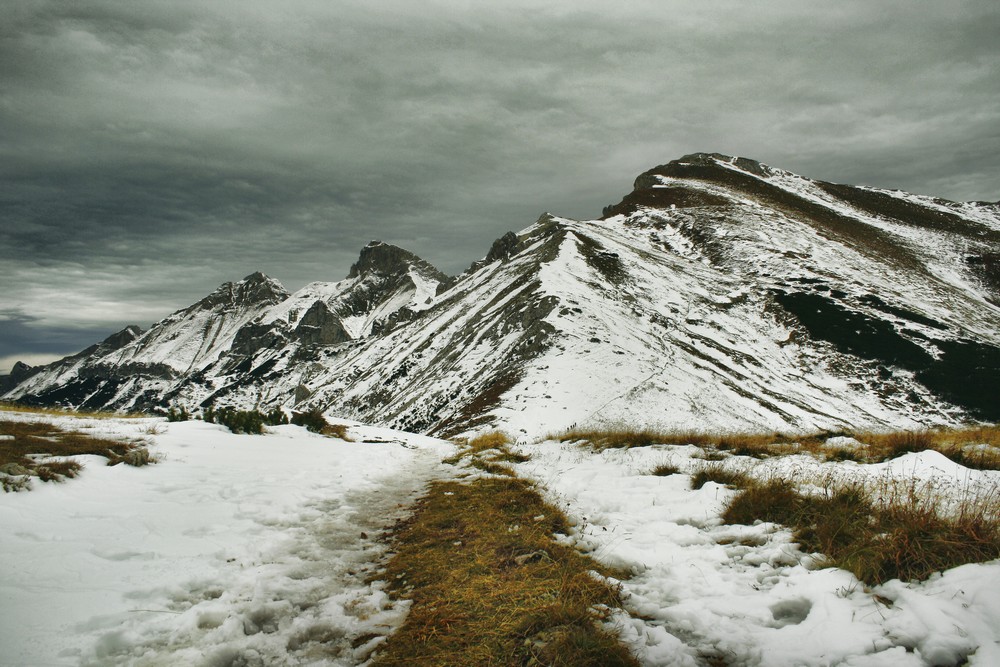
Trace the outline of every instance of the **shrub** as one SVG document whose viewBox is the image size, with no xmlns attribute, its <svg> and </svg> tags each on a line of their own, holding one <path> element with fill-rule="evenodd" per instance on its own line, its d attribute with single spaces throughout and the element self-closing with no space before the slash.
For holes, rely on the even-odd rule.
<svg viewBox="0 0 1000 667">
<path fill-rule="evenodd" d="M 245 411 L 234 409 L 230 407 L 218 409 L 215 414 L 215 422 L 228 427 L 231 432 L 238 434 L 262 434 L 265 421 L 264 415 L 257 410 Z"/>
<path fill-rule="evenodd" d="M 868 539 L 863 549 L 857 549 L 849 563 L 859 579 L 876 583 L 896 578 L 904 580 L 922 580 L 937 572 L 967 563 L 988 561 L 1000 557 L 1000 527 L 996 521 L 971 514 L 955 517 L 941 516 L 931 508 L 896 505 L 884 509 L 877 514 L 875 530 L 867 535 Z"/>
<path fill-rule="evenodd" d="M 322 433 L 329 425 L 322 413 L 319 409 L 314 409 L 304 412 L 293 412 L 291 420 L 291 424 L 303 426 L 308 430 L 317 433 Z"/>
<path fill-rule="evenodd" d="M 280 407 L 277 407 L 268 412 L 263 421 L 268 425 L 274 426 L 290 424 L 288 417 Z"/>
<path fill-rule="evenodd" d="M 167 418 L 169 422 L 181 422 L 189 420 L 190 416 L 187 410 L 182 406 L 179 410 L 172 406 L 168 409 Z"/>
</svg>

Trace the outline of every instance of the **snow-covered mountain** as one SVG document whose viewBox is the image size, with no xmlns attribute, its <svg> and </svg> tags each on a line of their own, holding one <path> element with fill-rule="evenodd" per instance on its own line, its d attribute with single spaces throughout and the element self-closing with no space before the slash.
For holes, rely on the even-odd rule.
<svg viewBox="0 0 1000 667">
<path fill-rule="evenodd" d="M 695 153 L 639 175 L 634 190 L 597 220 L 579 221 L 544 214 L 534 225 L 496 240 L 488 254 L 458 278 L 449 278 L 404 249 L 377 242 L 368 244 L 344 281 L 312 284 L 292 294 L 261 273 L 224 285 L 207 298 L 141 332 L 129 329 L 92 348 L 45 367 L 23 370 L 5 399 L 115 409 L 218 405 L 316 407 L 339 416 L 443 435 L 489 426 L 534 435 L 575 425 L 632 425 L 699 429 L 804 430 L 855 427 L 909 427 L 974 419 L 1000 420 L 1000 204 L 951 202 L 899 192 L 815 181 L 744 158 Z"/>
</svg>

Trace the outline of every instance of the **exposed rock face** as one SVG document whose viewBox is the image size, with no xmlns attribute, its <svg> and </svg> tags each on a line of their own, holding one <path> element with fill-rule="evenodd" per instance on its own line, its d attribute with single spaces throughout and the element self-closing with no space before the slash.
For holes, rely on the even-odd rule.
<svg viewBox="0 0 1000 667">
<path fill-rule="evenodd" d="M 364 274 L 376 274 L 384 276 L 405 275 L 413 267 L 417 267 L 440 280 L 447 280 L 448 277 L 429 264 L 412 253 L 396 246 L 377 241 L 371 241 L 361 252 L 358 262 L 352 265 L 347 279 L 356 278 Z"/>
<path fill-rule="evenodd" d="M 451 280 L 410 252 L 378 241 L 365 246 L 345 281 L 308 285 L 292 295 L 261 273 L 222 286 L 207 298 L 142 332 L 132 332 L 45 367 L 34 370 L 5 394 L 8 399 L 122 409 L 216 405 L 313 408 L 360 420 L 445 435 L 492 427 L 535 435 L 575 425 L 633 425 L 683 429 L 792 431 L 846 428 L 911 427 L 976 419 L 1000 420 L 1000 406 L 992 399 L 1000 379 L 1000 207 L 993 204 L 960 204 L 902 193 L 813 181 L 745 158 L 699 152 L 651 169 L 636 179 L 634 190 L 604 212 L 602 220 L 575 221 L 546 214 L 522 232 L 504 234 L 465 274 Z"/>
<path fill-rule="evenodd" d="M 0 394 L 1 394 L 13 388 L 36 372 L 36 369 L 20 361 L 16 361 L 9 375 L 0 375 Z"/>
<path fill-rule="evenodd" d="M 268 304 L 272 305 L 280 302 L 287 298 L 288 293 L 278 282 L 259 272 L 256 272 L 237 282 L 224 283 L 213 293 L 190 308 L 208 310 L 222 306 L 229 309 L 251 306 L 259 307 Z"/>
<path fill-rule="evenodd" d="M 305 344 L 332 345 L 347 342 L 352 338 L 344 328 L 340 319 L 332 313 L 324 302 L 317 300 L 301 319 L 295 330 L 295 336 Z"/>
<path fill-rule="evenodd" d="M 514 232 L 507 232 L 505 235 L 495 241 L 486 257 L 486 263 L 491 263 L 495 261 L 507 261 L 519 249 L 519 240 L 517 236 Z"/>
</svg>

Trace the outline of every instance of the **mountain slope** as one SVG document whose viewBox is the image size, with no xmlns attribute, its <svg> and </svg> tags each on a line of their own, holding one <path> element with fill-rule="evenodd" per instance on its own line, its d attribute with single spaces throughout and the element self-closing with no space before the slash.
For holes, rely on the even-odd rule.
<svg viewBox="0 0 1000 667">
<path fill-rule="evenodd" d="M 216 295 L 159 323 L 117 351 L 98 350 L 37 370 L 7 393 L 9 399 L 141 410 L 168 404 L 315 407 L 343 416 L 446 435 L 493 425 L 532 435 L 569 426 L 623 423 L 706 429 L 798 430 L 930 425 L 974 418 L 1000 420 L 995 388 L 1000 377 L 1000 205 L 979 203 L 960 204 L 902 193 L 814 181 L 743 158 L 697 153 L 655 168 L 637 177 L 634 190 L 597 220 L 578 221 L 546 215 L 518 234 L 506 234 L 459 278 L 450 279 L 407 251 L 374 241 L 365 248 L 345 281 L 311 284 L 291 295 L 259 273 L 228 289 L 256 294 L 239 307 L 216 308 Z"/>
</svg>

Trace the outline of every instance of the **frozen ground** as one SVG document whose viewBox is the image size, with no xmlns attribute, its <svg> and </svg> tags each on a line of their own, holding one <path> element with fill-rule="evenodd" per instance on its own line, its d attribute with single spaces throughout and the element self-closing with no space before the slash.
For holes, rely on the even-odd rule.
<svg viewBox="0 0 1000 667">
<path fill-rule="evenodd" d="M 102 459 L 90 458 L 81 477 L 59 485 L 36 482 L 31 492 L 0 494 L 0 665 L 203 665 L 207 666 L 360 665 L 406 615 L 406 604 L 391 602 L 378 583 L 365 584 L 366 575 L 383 551 L 377 540 L 380 530 L 401 515 L 427 481 L 456 472 L 440 462 L 455 450 L 448 442 L 358 424 L 349 430 L 354 443 L 313 435 L 297 427 L 279 427 L 266 436 L 234 435 L 217 426 L 196 422 L 167 424 L 157 420 L 79 420 L 73 423 L 100 434 L 146 439 L 161 462 L 147 468 L 106 467 Z M 692 492 L 687 474 L 659 477 L 647 474 L 656 464 L 673 463 L 686 472 L 699 464 L 694 447 L 661 446 L 597 452 L 566 443 L 519 444 L 532 460 L 516 466 L 567 512 L 575 526 L 565 539 L 603 561 L 633 573 L 623 584 L 628 612 L 617 617 L 623 635 L 646 665 L 757 667 L 1000 666 L 1000 562 L 962 566 L 920 584 L 888 583 L 870 590 L 844 571 L 820 568 L 791 542 L 789 532 L 773 525 L 725 526 L 717 515 L 732 491 L 713 483 Z M 850 475 L 884 487 L 898 481 L 932 485 L 942 493 L 997 493 L 1000 473 L 970 471 L 931 452 L 907 455 L 888 464 L 820 463 L 804 456 L 734 463 L 821 484 Z"/>
<path fill-rule="evenodd" d="M 88 420 L 84 425 L 98 434 L 146 438 L 161 462 L 147 468 L 106 467 L 102 458 L 86 457 L 82 477 L 60 484 L 34 482 L 31 492 L 0 494 L 0 665 L 203 665 L 358 664 L 405 615 L 405 606 L 391 603 L 378 587 L 364 584 L 366 570 L 380 552 L 377 536 L 434 474 L 452 445 L 428 438 L 365 426 L 350 429 L 356 444 L 318 436 L 295 426 L 278 427 L 265 436 L 233 435 L 222 427 L 197 421 L 170 424 L 149 420 Z"/>
<path fill-rule="evenodd" d="M 727 526 L 718 518 L 723 504 L 735 492 L 712 482 L 693 492 L 687 473 L 660 478 L 647 473 L 658 464 L 671 463 L 686 471 L 700 464 L 695 447 L 658 446 L 597 452 L 566 443 L 547 442 L 519 447 L 532 461 L 518 465 L 518 472 L 541 483 L 576 524 L 568 540 L 604 562 L 633 573 L 623 584 L 631 617 L 621 615 L 622 632 L 648 665 L 691 666 L 709 664 L 772 667 L 898 667 L 950 666 L 995 667 L 1000 664 L 1000 561 L 959 567 L 917 585 L 894 581 L 869 590 L 843 569 L 820 569 L 790 541 L 790 532 L 771 524 Z M 803 455 L 763 461 L 733 459 L 737 465 L 758 466 L 757 475 L 779 474 L 799 480 L 863 479 L 881 488 L 898 483 L 933 486 L 940 494 L 996 493 L 1000 473 L 967 470 L 933 451 L 905 456 L 885 464 L 820 463 Z"/>
</svg>

